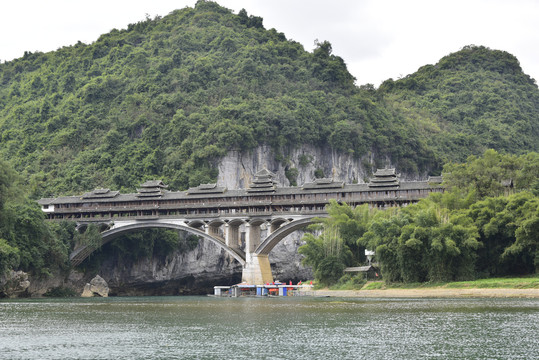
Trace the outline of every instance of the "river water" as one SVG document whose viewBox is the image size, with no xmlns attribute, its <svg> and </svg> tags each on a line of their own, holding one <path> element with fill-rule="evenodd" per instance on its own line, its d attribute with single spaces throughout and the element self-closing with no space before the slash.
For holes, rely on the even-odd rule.
<svg viewBox="0 0 539 360">
<path fill-rule="evenodd" d="M 118 298 L 0 300 L 0 359 L 218 359 L 431 359 L 539 359 L 539 299 L 361 299 L 339 298 L 224 298 L 202 297 L 116 297 Z"/>
</svg>

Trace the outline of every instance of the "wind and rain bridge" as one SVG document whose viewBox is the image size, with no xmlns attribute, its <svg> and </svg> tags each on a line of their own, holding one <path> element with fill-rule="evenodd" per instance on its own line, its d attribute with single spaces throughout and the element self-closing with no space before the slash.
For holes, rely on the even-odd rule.
<svg viewBox="0 0 539 360">
<path fill-rule="evenodd" d="M 232 190 L 212 184 L 203 184 L 185 191 L 168 191 L 166 185 L 160 180 L 148 181 L 142 184 L 136 193 L 125 194 L 107 189 L 96 189 L 81 196 L 67 196 L 55 198 L 44 198 L 38 201 L 50 221 L 75 221 L 82 232 L 89 224 L 99 225 L 102 230 L 102 245 L 121 235 L 147 228 L 165 228 L 181 230 L 211 241 L 243 265 L 242 280 L 250 284 L 263 284 L 273 281 L 268 254 L 286 236 L 311 224 L 314 219 L 327 216 L 325 208 L 331 199 L 354 206 L 367 203 L 373 207 L 403 206 L 416 202 L 434 192 L 443 192 L 441 177 L 431 177 L 426 181 L 400 181 L 394 169 L 378 169 L 367 184 L 347 184 L 329 179 L 321 179 L 296 187 L 278 187 L 273 179 L 274 174 L 264 169 L 255 174 L 254 179 L 247 189 Z M 70 255 L 71 265 L 76 266 L 83 262 L 96 248 L 80 243 Z"/>
</svg>

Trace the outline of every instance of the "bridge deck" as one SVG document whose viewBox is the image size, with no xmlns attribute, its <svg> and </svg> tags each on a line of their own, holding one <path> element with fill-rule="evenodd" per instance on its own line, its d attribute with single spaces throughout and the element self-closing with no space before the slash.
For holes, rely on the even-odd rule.
<svg viewBox="0 0 539 360">
<path fill-rule="evenodd" d="M 163 196 L 159 198 L 141 199 L 137 198 L 130 201 L 119 201 L 123 199 L 94 200 L 90 199 L 83 200 L 79 197 L 72 197 L 44 200 L 40 202 L 44 211 L 50 220 L 101 221 L 113 220 L 117 218 L 128 219 L 133 218 L 142 219 L 150 219 L 171 217 L 194 218 L 199 218 L 275 216 L 292 214 L 303 215 L 310 215 L 323 212 L 330 199 L 342 201 L 354 206 L 366 203 L 379 207 L 398 205 L 404 205 L 416 202 L 431 193 L 444 191 L 440 186 L 427 188 L 402 190 L 389 190 L 365 194 L 364 192 L 348 193 L 344 197 L 341 192 L 327 192 L 323 194 L 316 194 L 311 198 L 303 196 L 299 199 L 277 200 L 259 200 L 257 196 L 245 196 L 246 201 L 227 201 L 223 198 L 217 200 L 208 196 L 203 202 L 197 203 L 189 199 L 184 201 Z"/>
</svg>

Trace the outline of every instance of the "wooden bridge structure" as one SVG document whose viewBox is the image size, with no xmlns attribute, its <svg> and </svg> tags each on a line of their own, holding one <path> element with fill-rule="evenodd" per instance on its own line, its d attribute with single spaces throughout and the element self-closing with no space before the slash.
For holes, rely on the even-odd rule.
<svg viewBox="0 0 539 360">
<path fill-rule="evenodd" d="M 102 245 L 123 234 L 149 228 L 167 228 L 185 231 L 213 242 L 243 265 L 243 281 L 252 284 L 262 284 L 273 281 L 268 254 L 286 236 L 311 224 L 315 218 L 327 216 L 325 208 L 331 199 L 354 206 L 366 203 L 373 207 L 403 206 L 416 202 L 434 192 L 442 192 L 441 177 L 432 177 L 425 181 L 400 182 L 394 169 L 378 169 L 368 184 L 347 184 L 329 179 L 321 179 L 296 187 L 277 187 L 273 180 L 274 174 L 265 169 L 258 172 L 247 189 L 232 190 L 212 184 L 203 184 L 185 191 L 168 191 L 166 185 L 160 180 L 144 182 L 135 193 L 125 194 L 107 189 L 97 189 L 82 195 L 53 198 L 44 198 L 38 201 L 50 221 L 74 220 L 82 231 L 90 224 L 98 224 L 102 229 Z M 70 255 L 71 264 L 76 267 L 96 249 L 81 244 Z"/>
</svg>

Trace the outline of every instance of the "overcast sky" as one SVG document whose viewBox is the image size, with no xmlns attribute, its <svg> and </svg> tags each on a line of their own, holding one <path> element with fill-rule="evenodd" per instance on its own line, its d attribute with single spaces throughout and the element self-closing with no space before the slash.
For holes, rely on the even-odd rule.
<svg viewBox="0 0 539 360">
<path fill-rule="evenodd" d="M 414 72 L 423 65 L 436 63 L 440 58 L 471 44 L 507 51 L 517 57 L 525 73 L 539 81 L 539 0 L 458 0 L 446 1 L 424 0 L 269 0 L 265 1 L 221 0 L 218 3 L 236 12 L 245 7 L 249 15 L 261 16 L 266 29 L 274 28 L 303 45 L 307 51 L 312 51 L 315 39 L 332 43 L 334 54 L 342 57 L 359 85 L 371 83 L 377 86 L 386 79 L 403 77 Z M 88 1 L 66 0 L 2 0 L 0 4 L 0 61 L 7 61 L 20 57 L 27 51 L 51 51 L 81 41 L 88 44 L 94 42 L 100 35 L 114 29 L 126 29 L 128 24 L 143 20 L 147 13 L 152 19 L 157 15 L 164 16 L 176 9 L 195 6 L 196 0 L 96 0 Z"/>
</svg>

